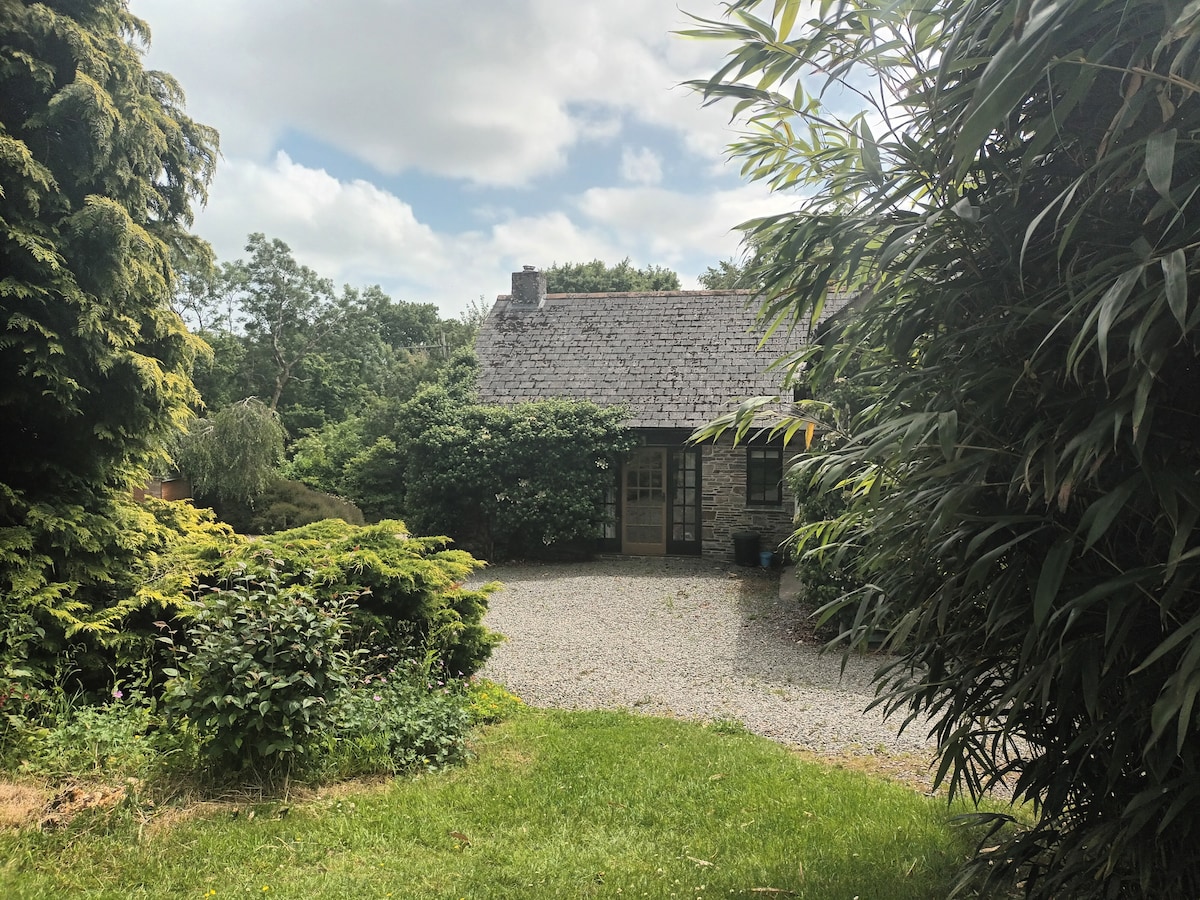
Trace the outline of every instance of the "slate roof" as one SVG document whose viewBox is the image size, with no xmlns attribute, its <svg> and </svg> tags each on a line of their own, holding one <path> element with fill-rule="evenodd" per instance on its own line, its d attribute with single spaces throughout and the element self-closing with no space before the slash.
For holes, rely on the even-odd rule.
<svg viewBox="0 0 1200 900">
<path fill-rule="evenodd" d="M 731 401 L 779 393 L 783 372 L 765 370 L 778 357 L 805 344 L 807 327 L 797 326 L 790 334 L 782 327 L 760 347 L 761 332 L 755 328 L 756 301 L 752 291 L 676 291 L 668 292 L 546 295 L 541 305 L 513 303 L 510 295 L 501 295 L 480 329 L 475 345 L 480 364 L 478 391 L 481 402 L 502 404 L 555 398 L 586 399 L 604 405 L 621 405 L 630 411 L 630 428 L 695 428 L 732 409 Z"/>
</svg>

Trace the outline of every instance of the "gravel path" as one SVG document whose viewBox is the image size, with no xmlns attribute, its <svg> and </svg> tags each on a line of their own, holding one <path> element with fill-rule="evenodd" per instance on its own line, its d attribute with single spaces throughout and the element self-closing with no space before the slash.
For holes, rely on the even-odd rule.
<svg viewBox="0 0 1200 900">
<path fill-rule="evenodd" d="M 866 657 L 851 658 L 843 676 L 839 655 L 820 655 L 816 644 L 801 642 L 791 630 L 795 623 L 794 603 L 780 599 L 778 574 L 693 559 L 610 558 L 587 563 L 493 566 L 481 574 L 506 586 L 492 595 L 486 623 L 506 636 L 482 674 L 502 683 L 533 706 L 571 708 L 626 708 L 646 713 L 704 720 L 734 718 L 759 735 L 821 753 L 868 750 L 892 753 L 925 750 L 920 728 L 900 735 L 876 713 L 863 711 L 874 695 L 869 679 L 879 660 Z"/>
</svg>

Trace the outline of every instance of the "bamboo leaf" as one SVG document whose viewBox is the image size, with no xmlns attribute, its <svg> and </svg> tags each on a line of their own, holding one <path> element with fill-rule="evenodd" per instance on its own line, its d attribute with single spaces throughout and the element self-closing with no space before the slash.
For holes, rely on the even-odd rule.
<svg viewBox="0 0 1200 900">
<path fill-rule="evenodd" d="M 1164 574 L 1164 583 L 1172 579 L 1184 554 L 1184 549 L 1195 528 L 1197 522 L 1200 518 L 1200 510 L 1193 507 L 1186 510 L 1181 517 L 1168 552 L 1167 563 Z"/>
<path fill-rule="evenodd" d="M 860 122 L 861 157 L 864 168 L 871 177 L 878 180 L 883 178 L 883 171 L 878 146 L 865 118 Z"/>
<path fill-rule="evenodd" d="M 782 42 L 787 40 L 794 25 L 800 6 L 800 0 L 776 0 L 774 16 L 779 18 L 779 23 L 777 31 L 778 40 Z"/>
<path fill-rule="evenodd" d="M 1034 622 L 1036 627 L 1043 627 L 1048 619 L 1053 602 L 1058 593 L 1072 553 L 1073 541 L 1069 538 L 1060 538 L 1051 548 L 1046 555 L 1036 588 L 1034 599 Z"/>
<path fill-rule="evenodd" d="M 987 136 L 1005 119 L 1016 105 L 1044 75 L 1045 66 L 1050 54 L 1049 48 L 1057 24 L 1071 5 L 1064 0 L 1041 5 L 1039 12 L 1029 20 L 1019 37 L 1015 36 L 1002 46 L 990 60 L 973 93 L 954 145 L 953 155 L 955 179 L 962 179 Z"/>
<path fill-rule="evenodd" d="M 1187 261 L 1184 249 L 1177 249 L 1162 258 L 1161 264 L 1163 268 L 1168 306 L 1181 327 L 1186 328 L 1188 297 L 1187 274 Z"/>
<path fill-rule="evenodd" d="M 1177 734 L 1176 753 L 1181 755 L 1192 731 L 1192 714 L 1197 696 L 1200 691 L 1200 673 L 1194 672 L 1183 690 L 1177 714 Z"/>
<path fill-rule="evenodd" d="M 937 427 L 941 451 L 945 460 L 950 461 L 954 458 L 956 445 L 958 437 L 958 416 L 956 410 L 940 413 Z"/>
<path fill-rule="evenodd" d="M 1200 629 L 1200 617 L 1191 620 L 1181 628 L 1173 632 L 1163 641 L 1144 659 L 1142 663 L 1131 671 L 1130 675 L 1136 675 L 1146 670 L 1180 645 L 1190 640 Z"/>
<path fill-rule="evenodd" d="M 1177 129 L 1152 134 L 1147 140 L 1145 154 L 1145 168 L 1151 184 L 1160 196 L 1171 202 L 1170 194 L 1174 163 Z"/>
<path fill-rule="evenodd" d="M 1106 292 L 1100 301 L 1097 322 L 1097 341 L 1102 369 L 1107 375 L 1108 363 L 1108 338 L 1110 330 L 1122 307 L 1144 270 L 1144 266 L 1140 266 L 1122 273 L 1117 280 Z"/>
<path fill-rule="evenodd" d="M 1084 549 L 1089 549 L 1098 540 L 1103 537 L 1133 493 L 1136 486 L 1142 482 L 1139 476 L 1133 476 L 1092 504 L 1085 513 L 1080 522 L 1081 527 L 1087 524 L 1089 528 L 1084 544 Z"/>
</svg>

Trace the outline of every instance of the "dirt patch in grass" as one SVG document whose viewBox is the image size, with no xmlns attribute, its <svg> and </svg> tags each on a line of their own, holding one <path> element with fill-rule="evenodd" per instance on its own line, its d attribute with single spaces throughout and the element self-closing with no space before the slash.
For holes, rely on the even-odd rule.
<svg viewBox="0 0 1200 900">
<path fill-rule="evenodd" d="M 164 806 L 154 812 L 146 832 L 151 836 L 159 835 L 175 827 L 199 819 L 222 817 L 233 819 L 280 819 L 286 817 L 294 806 L 310 805 L 315 806 L 331 801 L 336 802 L 346 797 L 385 792 L 394 782 L 395 778 L 383 776 L 349 780 L 315 787 L 291 785 L 285 793 L 254 789 L 227 792 L 218 797 L 203 797 L 196 795 L 179 798 L 169 806 Z"/>
<path fill-rule="evenodd" d="M 50 801 L 52 793 L 44 787 L 0 780 L 0 829 L 9 829 L 20 828 L 35 824 L 40 818 L 43 810 Z"/>
<path fill-rule="evenodd" d="M 123 802 L 127 796 L 125 786 L 116 786 L 72 783 L 62 786 L 49 802 L 42 809 L 37 824 L 43 830 L 53 830 L 67 826 L 77 817 L 86 812 L 111 810 Z"/>
</svg>

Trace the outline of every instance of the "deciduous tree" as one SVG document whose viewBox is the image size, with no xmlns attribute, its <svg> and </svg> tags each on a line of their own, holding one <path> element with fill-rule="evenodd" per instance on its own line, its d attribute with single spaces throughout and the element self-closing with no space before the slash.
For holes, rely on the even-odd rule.
<svg viewBox="0 0 1200 900">
<path fill-rule="evenodd" d="M 263 493 L 279 475 L 278 469 L 283 459 L 285 432 L 277 413 L 255 398 L 248 398 L 223 408 L 210 417 L 196 420 L 179 439 L 175 457 L 181 472 L 191 480 L 198 497 L 223 501 L 250 502 Z"/>
<path fill-rule="evenodd" d="M 628 257 L 620 262 L 611 266 L 598 259 L 585 263 L 571 263 L 555 264 L 545 270 L 548 293 L 589 293 L 636 292 L 680 290 L 678 274 L 660 266 L 649 265 L 639 269 L 633 266 Z"/>
</svg>

